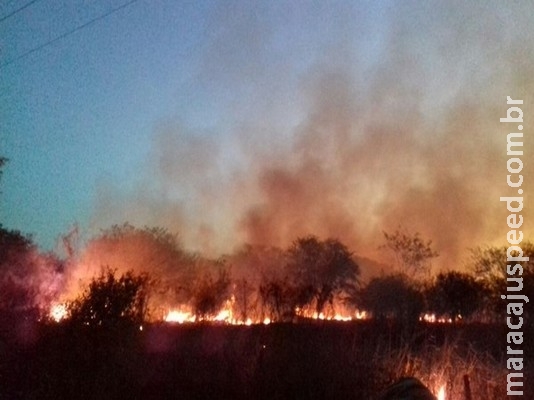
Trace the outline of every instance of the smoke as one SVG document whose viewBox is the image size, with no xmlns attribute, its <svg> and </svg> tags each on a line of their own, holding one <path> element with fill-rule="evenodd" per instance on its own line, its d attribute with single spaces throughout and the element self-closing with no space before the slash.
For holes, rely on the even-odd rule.
<svg viewBox="0 0 534 400">
<path fill-rule="evenodd" d="M 192 80 L 179 90 L 184 103 L 190 98 L 195 107 L 179 111 L 180 119 L 158 123 L 148 161 L 144 162 L 135 187 L 128 190 L 114 188 L 113 181 L 102 185 L 95 203 L 94 228 L 127 221 L 135 225 L 163 226 L 178 234 L 185 247 L 211 255 L 234 251 L 244 243 L 283 247 L 304 234 L 338 238 L 359 255 L 388 262 L 377 248 L 383 243 L 382 231 L 395 231 L 399 225 L 433 241 L 441 268 L 459 268 L 468 248 L 504 241 L 506 232 L 506 210 L 498 196 L 514 195 L 506 185 L 506 135 L 512 128 L 498 122 L 505 115 L 507 95 L 524 100 L 527 131 L 534 125 L 527 107 L 533 102 L 532 33 L 528 19 L 532 6 L 481 2 L 475 3 L 409 2 L 394 6 L 342 5 L 332 8 L 309 3 L 302 8 L 261 4 L 224 4 L 208 17 L 210 29 L 195 55 L 196 71 Z M 534 176 L 525 161 L 524 186 L 527 204 Z M 532 153 L 533 143 L 525 132 L 525 157 Z M 534 217 L 531 211 L 525 209 L 526 222 Z M 206 115 L 207 121 L 199 121 L 199 114 Z"/>
</svg>

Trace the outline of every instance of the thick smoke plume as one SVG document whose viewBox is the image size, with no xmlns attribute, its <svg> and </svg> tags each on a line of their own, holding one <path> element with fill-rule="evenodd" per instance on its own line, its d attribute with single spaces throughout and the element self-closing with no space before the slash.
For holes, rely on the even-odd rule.
<svg viewBox="0 0 534 400">
<path fill-rule="evenodd" d="M 523 6 L 492 4 L 428 2 L 395 6 L 370 16 L 364 5 L 335 10 L 286 9 L 265 5 L 226 5 L 213 13 L 208 38 L 197 55 L 195 75 L 179 95 L 197 101 L 196 90 L 211 93 L 201 106 L 213 116 L 212 120 L 199 122 L 185 113 L 176 120 L 158 124 L 149 158 L 142 166 L 138 187 L 124 192 L 114 188 L 112 182 L 100 189 L 95 207 L 94 228 L 127 221 L 135 225 L 163 226 L 178 234 L 185 246 L 213 256 L 234 251 L 244 243 L 283 247 L 304 234 L 338 238 L 358 254 L 388 263 L 377 247 L 383 243 L 382 231 L 393 231 L 400 226 L 433 241 L 441 268 L 460 268 L 468 247 L 503 242 L 506 232 L 506 209 L 499 196 L 514 195 L 506 185 L 506 135 L 513 127 L 498 122 L 505 115 L 507 95 L 525 100 L 525 123 L 524 154 L 529 158 L 534 149 L 528 133 L 534 126 L 528 104 L 533 104 L 533 64 L 529 20 Z M 534 189 L 534 173 L 525 160 L 525 203 Z M 523 213 L 526 221 L 534 219 L 531 206 Z"/>
</svg>

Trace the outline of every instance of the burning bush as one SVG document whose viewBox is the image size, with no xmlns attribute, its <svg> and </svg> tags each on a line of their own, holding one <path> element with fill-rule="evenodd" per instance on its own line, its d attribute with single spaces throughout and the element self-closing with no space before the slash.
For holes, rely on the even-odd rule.
<svg viewBox="0 0 534 400">
<path fill-rule="evenodd" d="M 38 316 L 49 307 L 51 300 L 58 294 L 61 284 L 61 274 L 63 266 L 60 260 L 52 254 L 39 252 L 31 237 L 24 235 L 18 231 L 4 229 L 0 224 L 0 314 L 4 317 L 10 316 L 18 319 L 31 314 L 34 318 Z"/>
<path fill-rule="evenodd" d="M 135 274 L 150 274 L 150 278 L 158 281 L 158 290 L 153 293 L 151 307 L 155 307 L 171 302 L 185 302 L 190 300 L 189 289 L 196 277 L 196 267 L 199 257 L 185 251 L 178 240 L 177 236 L 169 233 L 166 229 L 158 227 L 149 227 L 139 228 L 126 223 L 121 225 L 115 225 L 90 240 L 85 248 L 69 270 L 69 289 L 64 293 L 65 297 L 73 297 L 80 292 L 79 283 L 99 274 L 102 266 L 110 266 L 119 273 L 130 271 Z"/>
<path fill-rule="evenodd" d="M 71 321 L 76 324 L 82 324 L 92 326 L 112 326 L 121 323 L 142 323 L 146 317 L 148 275 L 135 275 L 131 270 L 117 278 L 116 272 L 108 268 L 99 276 L 93 279 L 86 290 L 75 300 L 68 307 Z"/>
<path fill-rule="evenodd" d="M 317 314 L 321 314 L 327 304 L 332 305 L 335 297 L 344 293 L 348 295 L 354 293 L 360 284 L 358 279 L 360 272 L 359 267 L 353 259 L 352 255 L 344 244 L 334 239 L 329 239 L 322 241 L 312 235 L 296 240 L 288 250 L 288 269 L 294 285 L 298 307 L 314 305 Z"/>
</svg>

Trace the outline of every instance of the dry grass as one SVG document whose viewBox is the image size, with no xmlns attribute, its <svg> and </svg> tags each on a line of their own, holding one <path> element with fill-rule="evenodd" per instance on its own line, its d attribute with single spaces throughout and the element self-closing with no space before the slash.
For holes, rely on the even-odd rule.
<svg viewBox="0 0 534 400">
<path fill-rule="evenodd" d="M 154 399 L 172 398 L 191 399 L 335 399 L 372 400 L 387 386 L 402 376 L 416 376 L 436 393 L 440 385 L 446 385 L 448 400 L 464 400 L 464 374 L 469 377 L 473 400 L 500 400 L 506 397 L 505 340 L 504 327 L 463 325 L 457 326 L 422 325 L 408 330 L 394 324 L 365 321 L 356 323 L 322 322 L 260 326 L 191 325 L 187 326 L 153 325 L 136 332 L 76 330 L 61 326 L 43 327 L 39 333 L 39 339 L 32 346 L 20 347 L 0 343 L 0 350 L 7 352 L 0 362 L 1 388 L 8 398 L 100 399 L 131 398 Z M 533 377 L 529 371 L 525 381 Z M 529 347 L 526 357 L 533 352 Z"/>
<path fill-rule="evenodd" d="M 444 385 L 447 400 L 464 400 L 466 396 L 464 377 L 468 379 L 470 391 L 473 399 L 498 400 L 505 398 L 505 385 L 507 372 L 504 363 L 500 363 L 488 354 L 480 352 L 471 347 L 462 345 L 453 339 L 439 346 L 428 344 L 415 351 L 407 344 L 398 349 L 393 349 L 389 352 L 376 351 L 372 364 L 381 368 L 384 373 L 392 382 L 404 376 L 415 376 L 425 383 L 433 393 L 437 394 L 439 389 Z"/>
</svg>

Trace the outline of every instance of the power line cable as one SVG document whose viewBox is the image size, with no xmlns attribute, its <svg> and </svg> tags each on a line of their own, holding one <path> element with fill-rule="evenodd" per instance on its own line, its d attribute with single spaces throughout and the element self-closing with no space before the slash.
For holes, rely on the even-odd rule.
<svg viewBox="0 0 534 400">
<path fill-rule="evenodd" d="M 139 0 L 131 0 L 87 22 L 54 38 L 38 46 L 31 49 L 9 61 L 5 63 L 0 65 L 0 69 L 10 65 L 42 49 L 67 37 L 107 17 L 116 12 L 117 12 L 138 1 Z"/>
<path fill-rule="evenodd" d="M 32 0 L 23 6 L 13 11 L 7 15 L 1 18 L 0 19 L 0 23 L 13 16 L 19 12 L 25 9 L 35 3 L 41 0 Z"/>
</svg>

